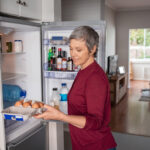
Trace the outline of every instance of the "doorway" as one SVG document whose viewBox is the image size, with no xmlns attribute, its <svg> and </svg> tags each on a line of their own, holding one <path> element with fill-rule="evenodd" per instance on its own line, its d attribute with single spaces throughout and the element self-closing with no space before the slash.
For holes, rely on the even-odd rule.
<svg viewBox="0 0 150 150">
<path fill-rule="evenodd" d="M 149 85 L 150 77 L 150 28 L 140 28 L 136 29 L 130 29 L 129 32 L 129 84 L 131 88 L 133 83 L 134 85 L 137 80 L 137 84 L 140 80 L 140 84 L 142 81 L 144 85 L 145 84 Z M 142 91 L 142 86 L 141 89 Z"/>
</svg>

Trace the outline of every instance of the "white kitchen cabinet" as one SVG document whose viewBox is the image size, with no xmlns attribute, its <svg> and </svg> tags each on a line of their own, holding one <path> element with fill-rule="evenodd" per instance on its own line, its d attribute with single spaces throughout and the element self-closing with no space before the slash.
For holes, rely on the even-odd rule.
<svg viewBox="0 0 150 150">
<path fill-rule="evenodd" d="M 21 16 L 19 17 L 24 17 L 28 18 L 41 20 L 42 16 L 42 0 L 0 0 L 0 12 L 5 13 L 10 15 Z"/>
<path fill-rule="evenodd" d="M 42 22 L 50 22 L 61 21 L 61 0 L 42 0 Z"/>
<path fill-rule="evenodd" d="M 1 12 L 14 15 L 19 15 L 20 12 L 18 11 L 20 10 L 19 5 L 16 1 L 18 0 L 0 0 L 0 12 Z"/>
<path fill-rule="evenodd" d="M 26 5 L 21 5 L 21 16 L 25 17 L 30 18 L 41 20 L 42 14 L 42 0 L 22 0 L 22 2 Z"/>
</svg>

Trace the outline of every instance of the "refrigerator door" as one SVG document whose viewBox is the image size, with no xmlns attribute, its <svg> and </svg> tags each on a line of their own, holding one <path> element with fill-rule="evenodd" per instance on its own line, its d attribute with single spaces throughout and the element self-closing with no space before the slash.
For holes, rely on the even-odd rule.
<svg viewBox="0 0 150 150">
<path fill-rule="evenodd" d="M 13 140 L 18 138 L 18 142 L 16 143 L 19 143 L 19 137 L 21 140 L 21 136 L 25 135 L 29 130 L 32 135 L 32 129 L 33 129 L 38 130 L 39 126 L 35 129 L 36 123 L 34 122 L 30 126 L 25 126 L 25 122 L 19 123 L 21 122 L 15 122 L 16 124 L 8 123 L 5 119 L 5 123 L 1 113 L 4 108 L 14 104 L 16 102 L 11 102 L 5 101 L 4 103 L 3 96 L 2 85 L 3 83 L 10 84 L 19 84 L 17 85 L 24 87 L 27 92 L 27 98 L 29 99 L 42 101 L 42 94 L 41 90 L 42 85 L 41 76 L 41 25 L 37 23 L 30 22 L 26 20 L 23 20 L 14 18 L 6 17 L 1 17 L 0 15 L 0 32 L 2 39 L 2 49 L 0 53 L 0 132 L 1 130 L 0 139 L 1 143 L 0 146 L 0 150 L 6 150 L 6 144 L 7 144 Z M 6 42 L 10 42 L 10 41 L 14 44 L 15 40 L 19 40 L 18 39 L 23 41 L 23 51 L 21 52 L 16 52 L 14 48 L 14 46 L 12 52 L 8 53 L 7 50 Z M 7 125 L 8 125 L 9 131 L 9 133 L 6 126 Z M 21 129 L 25 131 L 21 133 Z"/>
<path fill-rule="evenodd" d="M 74 29 L 79 26 L 87 25 L 92 27 L 98 32 L 100 37 L 97 57 L 95 58 L 100 65 L 105 71 L 105 22 L 101 21 L 71 22 L 73 21 L 69 22 L 65 22 L 61 22 L 43 23 L 42 28 L 42 60 L 43 80 L 43 96 L 46 104 L 51 104 L 52 98 L 51 100 L 52 92 L 52 88 L 56 87 L 59 91 L 61 87 L 61 83 L 67 83 L 68 90 L 69 89 L 70 89 L 72 85 L 74 79 L 77 73 L 78 72 L 72 71 L 57 71 L 53 70 L 53 71 L 49 70 L 48 65 L 48 53 L 50 48 L 55 47 L 57 51 L 59 47 L 60 48 L 64 51 L 68 52 L 67 53 L 67 57 L 70 57 L 69 48 L 69 44 L 67 40 L 69 36 Z M 49 143 L 51 143 L 49 146 L 49 150 L 63 150 L 64 148 L 64 134 L 63 123 L 57 122 L 49 122 Z M 56 51 L 56 55 L 59 55 L 58 54 Z"/>
<path fill-rule="evenodd" d="M 105 39 L 106 25 L 104 21 L 86 21 L 82 22 L 72 21 L 66 21 L 62 22 L 57 22 L 47 23 L 43 23 L 42 28 L 42 58 L 43 82 L 43 95 L 45 102 L 49 104 L 49 103 L 51 96 L 52 88 L 54 87 L 58 87 L 59 90 L 61 82 L 66 82 L 67 79 L 68 84 L 67 84 L 69 89 L 70 88 L 74 79 L 74 78 L 76 75 L 75 73 L 67 72 L 58 72 L 49 71 L 47 70 L 48 56 L 48 52 L 51 47 L 56 46 L 56 52 L 58 48 L 61 48 L 67 52 L 68 57 L 70 57 L 69 48 L 69 46 L 67 42 L 65 43 L 52 43 L 52 38 L 64 38 L 62 37 L 68 38 L 71 33 L 76 27 L 86 25 L 90 26 L 95 29 L 98 33 L 100 38 L 99 39 L 99 45 L 97 55 L 95 59 L 99 63 L 101 67 L 105 70 L 105 60 L 106 62 L 105 53 Z M 61 79 L 59 83 L 57 79 Z M 56 54 L 58 54 L 57 51 Z M 69 80 L 71 79 L 72 81 Z"/>
</svg>

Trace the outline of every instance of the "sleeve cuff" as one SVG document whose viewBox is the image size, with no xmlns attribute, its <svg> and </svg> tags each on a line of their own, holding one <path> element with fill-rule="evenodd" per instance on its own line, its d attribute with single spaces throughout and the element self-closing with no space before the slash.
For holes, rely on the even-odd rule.
<svg viewBox="0 0 150 150">
<path fill-rule="evenodd" d="M 99 120 L 94 116 L 88 115 L 84 116 L 86 117 L 86 121 L 85 125 L 83 129 L 86 130 L 96 130 L 100 128 L 101 124 Z"/>
</svg>

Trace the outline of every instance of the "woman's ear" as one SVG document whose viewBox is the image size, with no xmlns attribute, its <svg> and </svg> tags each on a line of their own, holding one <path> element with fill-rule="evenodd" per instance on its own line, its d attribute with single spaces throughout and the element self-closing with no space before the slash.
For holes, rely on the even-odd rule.
<svg viewBox="0 0 150 150">
<path fill-rule="evenodd" d="M 92 50 L 91 50 L 90 54 L 93 55 L 96 53 L 96 49 L 97 49 L 96 45 L 94 45 Z"/>
</svg>

